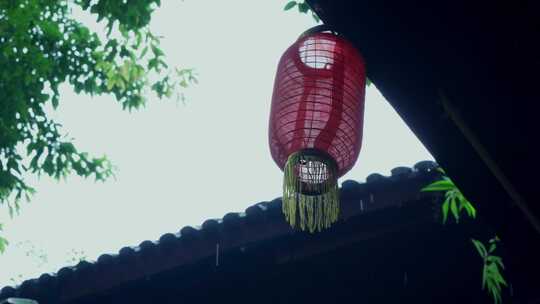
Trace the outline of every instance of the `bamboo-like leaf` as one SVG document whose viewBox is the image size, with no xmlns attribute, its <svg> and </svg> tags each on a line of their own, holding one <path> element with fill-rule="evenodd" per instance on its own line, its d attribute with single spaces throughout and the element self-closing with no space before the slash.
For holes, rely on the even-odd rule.
<svg viewBox="0 0 540 304">
<path fill-rule="evenodd" d="M 485 266 L 483 269 L 482 280 L 482 289 L 485 289 L 486 285 L 487 273 Z"/>
<path fill-rule="evenodd" d="M 499 275 L 498 278 L 499 281 L 503 286 L 508 287 L 508 284 L 502 275 Z"/>
<path fill-rule="evenodd" d="M 460 214 L 465 207 L 464 203 L 462 203 L 464 202 L 458 199 L 456 199 L 458 206 L 458 210 Z"/>
<path fill-rule="evenodd" d="M 503 286 L 507 287 L 508 285 L 506 281 L 500 272 L 499 267 L 504 268 L 501 257 L 493 255 L 487 253 L 485 246 L 480 242 L 476 240 L 472 239 L 473 242 L 478 251 L 481 255 L 485 254 L 484 258 L 483 281 L 483 289 L 487 286 L 488 291 L 490 295 L 493 299 L 494 303 L 498 303 L 502 301 L 501 293 Z M 490 240 L 490 248 L 489 253 L 492 253 L 496 248 L 496 242 L 499 240 L 494 238 Z"/>
<path fill-rule="evenodd" d="M 6 247 L 9 243 L 6 239 L 0 236 L 0 254 L 5 252 Z"/>
<path fill-rule="evenodd" d="M 445 197 L 450 198 L 457 198 L 457 191 L 456 193 L 455 189 L 450 189 L 452 190 L 447 190 L 445 193 Z"/>
<path fill-rule="evenodd" d="M 495 260 L 495 264 L 496 263 L 502 268 L 500 269 L 505 269 L 504 265 L 502 261 L 502 258 L 498 257 L 499 258 Z"/>
<path fill-rule="evenodd" d="M 151 48 L 153 52 L 156 57 L 160 57 L 164 55 L 163 51 L 156 45 L 152 44 L 151 47 Z"/>
<path fill-rule="evenodd" d="M 449 208 L 450 201 L 448 200 L 450 199 L 446 199 L 442 205 L 442 210 L 443 220 L 443 224 L 445 224 L 447 220 Z"/>
<path fill-rule="evenodd" d="M 457 190 L 457 188 L 454 183 L 448 176 L 444 175 L 443 177 L 442 175 L 442 180 L 449 181 Z"/>
<path fill-rule="evenodd" d="M 139 59 L 142 59 L 146 54 L 148 50 L 148 46 L 145 46 L 142 51 L 140 55 L 139 54 Z"/>
<path fill-rule="evenodd" d="M 489 255 L 486 259 L 488 262 L 495 263 L 499 260 L 502 260 L 499 256 Z"/>
<path fill-rule="evenodd" d="M 495 237 L 489 240 L 489 243 L 492 243 L 500 241 L 500 240 L 497 235 Z"/>
<path fill-rule="evenodd" d="M 303 2 L 298 4 L 298 9 L 300 13 L 306 13 L 308 12 L 310 8 L 308 4 L 305 2 Z"/>
<path fill-rule="evenodd" d="M 500 269 L 504 269 L 504 265 L 500 256 L 491 255 L 497 249 L 496 242 L 500 241 L 496 235 L 493 239 L 489 240 L 489 251 L 483 243 L 475 239 L 471 239 L 472 242 L 483 261 L 482 278 L 482 289 L 485 290 L 487 288 L 488 293 L 496 304 L 500 303 L 502 300 L 501 294 L 503 286 L 509 286 L 502 275 Z M 476 218 L 476 210 L 473 204 L 465 198 L 459 189 L 448 176 L 442 176 L 441 180 L 432 183 L 421 189 L 422 192 L 435 191 L 440 191 L 445 192 L 445 200 L 441 206 L 443 217 L 443 225 L 447 220 L 449 210 L 458 224 L 460 213 L 464 208 L 470 218 Z M 436 169 L 441 173 L 445 174 L 443 169 Z"/>
<path fill-rule="evenodd" d="M 450 182 L 445 180 L 440 180 L 435 182 L 421 189 L 422 192 L 435 191 L 447 191 L 453 189 L 454 187 L 453 183 Z"/>
<path fill-rule="evenodd" d="M 456 200 L 455 198 L 451 198 L 450 203 L 450 209 L 456 221 L 456 223 L 459 223 L 459 213 Z"/>
<path fill-rule="evenodd" d="M 475 239 L 471 239 L 472 242 L 480 255 L 483 259 L 485 259 L 487 255 L 487 251 L 484 245 L 479 241 Z"/>
<path fill-rule="evenodd" d="M 500 273 L 498 270 L 496 275 L 494 275 L 494 280 L 500 284 L 506 287 L 508 286 L 507 282 L 506 281 Z M 503 289 L 499 286 L 501 285 L 497 285 L 499 289 Z"/>
<path fill-rule="evenodd" d="M 489 289 L 493 299 L 494 299 L 494 304 L 497 304 L 501 302 L 502 300 L 500 294 L 500 292 L 497 292 L 499 291 L 493 288 L 491 288 Z"/>
<path fill-rule="evenodd" d="M 492 274 L 498 272 L 498 269 L 496 264 L 494 263 L 488 263 L 486 267 L 486 268 L 488 272 L 488 273 Z M 489 255 L 487 258 L 486 256 L 486 261 L 488 257 L 489 259 Z"/>
<path fill-rule="evenodd" d="M 289 2 L 285 5 L 284 10 L 286 11 L 291 9 L 297 5 L 297 2 L 295 1 L 291 1 Z"/>
<path fill-rule="evenodd" d="M 470 202 L 466 201 L 463 204 L 468 214 L 471 218 L 475 218 L 476 216 L 476 210 L 472 204 Z"/>
</svg>

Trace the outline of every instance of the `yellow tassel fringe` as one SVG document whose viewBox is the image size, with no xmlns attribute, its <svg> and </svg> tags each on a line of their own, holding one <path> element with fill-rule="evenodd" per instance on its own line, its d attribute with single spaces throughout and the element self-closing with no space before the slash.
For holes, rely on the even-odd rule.
<svg viewBox="0 0 540 304">
<path fill-rule="evenodd" d="M 339 201 L 337 181 L 337 168 L 333 160 L 323 156 L 310 154 L 305 154 L 301 151 L 293 154 L 289 157 L 284 168 L 283 196 L 282 209 L 286 219 L 290 223 L 291 227 L 311 232 L 320 231 L 329 227 L 338 220 L 339 214 Z M 303 171 L 309 176 L 321 182 L 314 184 L 308 184 L 298 176 L 298 167 L 309 162 L 316 162 L 323 165 L 318 167 L 313 166 Z"/>
</svg>

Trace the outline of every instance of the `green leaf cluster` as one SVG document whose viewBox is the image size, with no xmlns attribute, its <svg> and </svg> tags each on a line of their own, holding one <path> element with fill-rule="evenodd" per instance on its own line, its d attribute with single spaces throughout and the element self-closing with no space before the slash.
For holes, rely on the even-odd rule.
<svg viewBox="0 0 540 304">
<path fill-rule="evenodd" d="M 292 9 L 295 7 L 297 7 L 299 13 L 306 14 L 310 14 L 317 23 L 321 21 L 319 17 L 310 7 L 306 1 L 289 1 L 284 7 L 284 11 L 287 11 Z"/>
<path fill-rule="evenodd" d="M 449 211 L 452 214 L 456 222 L 459 224 L 460 214 L 465 211 L 468 216 L 472 218 L 476 218 L 476 210 L 469 200 L 468 201 L 459 189 L 449 177 L 443 175 L 442 180 L 436 181 L 421 189 L 421 191 L 426 192 L 445 192 L 445 199 L 441 207 L 442 214 L 443 218 L 443 224 L 447 222 Z"/>
<path fill-rule="evenodd" d="M 501 240 L 496 236 L 489 240 L 488 250 L 483 243 L 475 239 L 471 239 L 471 240 L 477 251 L 483 260 L 484 263 L 482 281 L 482 289 L 487 289 L 489 293 L 494 300 L 494 304 L 502 303 L 501 291 L 502 293 L 502 286 L 507 287 L 508 285 L 501 273 L 504 268 L 501 256 L 493 255 L 497 247 L 497 243 Z"/>
<path fill-rule="evenodd" d="M 475 239 L 470 239 L 484 261 L 483 268 L 482 289 L 487 288 L 490 296 L 493 298 L 495 304 L 501 303 L 502 299 L 501 294 L 503 286 L 508 287 L 507 283 L 501 273 L 501 269 L 504 269 L 502 258 L 493 254 L 497 247 L 497 243 L 501 240 L 496 236 L 489 241 L 489 249 L 486 249 L 483 243 Z M 442 168 L 437 168 L 438 171 L 443 174 L 441 179 L 434 182 L 421 189 L 422 192 L 444 192 L 445 199 L 441 207 L 443 219 L 442 220 L 443 224 L 446 224 L 449 212 L 452 214 L 457 223 L 459 223 L 460 215 L 464 210 L 470 218 L 476 218 L 476 208 L 467 200 L 459 189 L 454 183 L 446 174 Z"/>
<path fill-rule="evenodd" d="M 9 0 L 0 2 L 0 204 L 6 204 L 12 215 L 18 211 L 20 200 L 25 197 L 28 201 L 35 190 L 23 180 L 27 174 L 43 174 L 57 179 L 64 178 L 72 172 L 84 177 L 93 177 L 98 181 L 103 181 L 113 175 L 113 168 L 106 156 L 96 157 L 78 149 L 73 143 L 73 139 L 65 137 L 60 125 L 49 117 L 44 109 L 49 106 L 56 109 L 60 102 L 60 85 L 69 84 L 78 93 L 93 95 L 108 94 L 114 96 L 124 109 L 138 109 L 144 106 L 149 92 L 154 92 L 159 98 L 168 97 L 184 87 L 197 82 L 193 69 L 169 68 L 165 61 L 165 56 L 159 45 L 160 37 L 152 34 L 148 27 L 153 12 L 160 4 L 160 0 L 132 0 L 128 1 L 106 0 Z M 97 17 L 98 22 L 105 22 L 108 30 L 106 37 L 102 38 L 72 16 L 71 11 L 74 5 Z"/>
</svg>

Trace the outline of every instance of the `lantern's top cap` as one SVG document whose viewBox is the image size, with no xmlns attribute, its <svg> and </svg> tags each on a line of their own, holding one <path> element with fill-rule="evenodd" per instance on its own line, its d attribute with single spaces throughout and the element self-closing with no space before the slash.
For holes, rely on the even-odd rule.
<svg viewBox="0 0 540 304">
<path fill-rule="evenodd" d="M 313 27 L 307 30 L 300 35 L 298 39 L 301 39 L 305 37 L 313 34 L 325 32 L 329 32 L 337 36 L 341 36 L 340 34 L 331 27 L 330 26 L 325 24 L 321 24 Z"/>
</svg>

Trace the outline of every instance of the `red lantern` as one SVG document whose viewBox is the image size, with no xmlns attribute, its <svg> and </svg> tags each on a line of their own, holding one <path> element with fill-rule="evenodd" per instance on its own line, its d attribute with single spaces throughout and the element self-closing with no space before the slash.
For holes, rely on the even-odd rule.
<svg viewBox="0 0 540 304">
<path fill-rule="evenodd" d="M 328 227 L 338 219 L 339 211 L 339 203 L 337 179 L 350 170 L 358 158 L 362 139 L 365 86 L 365 71 L 364 60 L 354 46 L 339 35 L 318 30 L 309 30 L 297 40 L 282 56 L 278 67 L 272 100 L 269 130 L 269 143 L 272 156 L 277 165 L 284 171 L 283 211 L 288 222 L 294 227 L 313 232 Z"/>
</svg>

